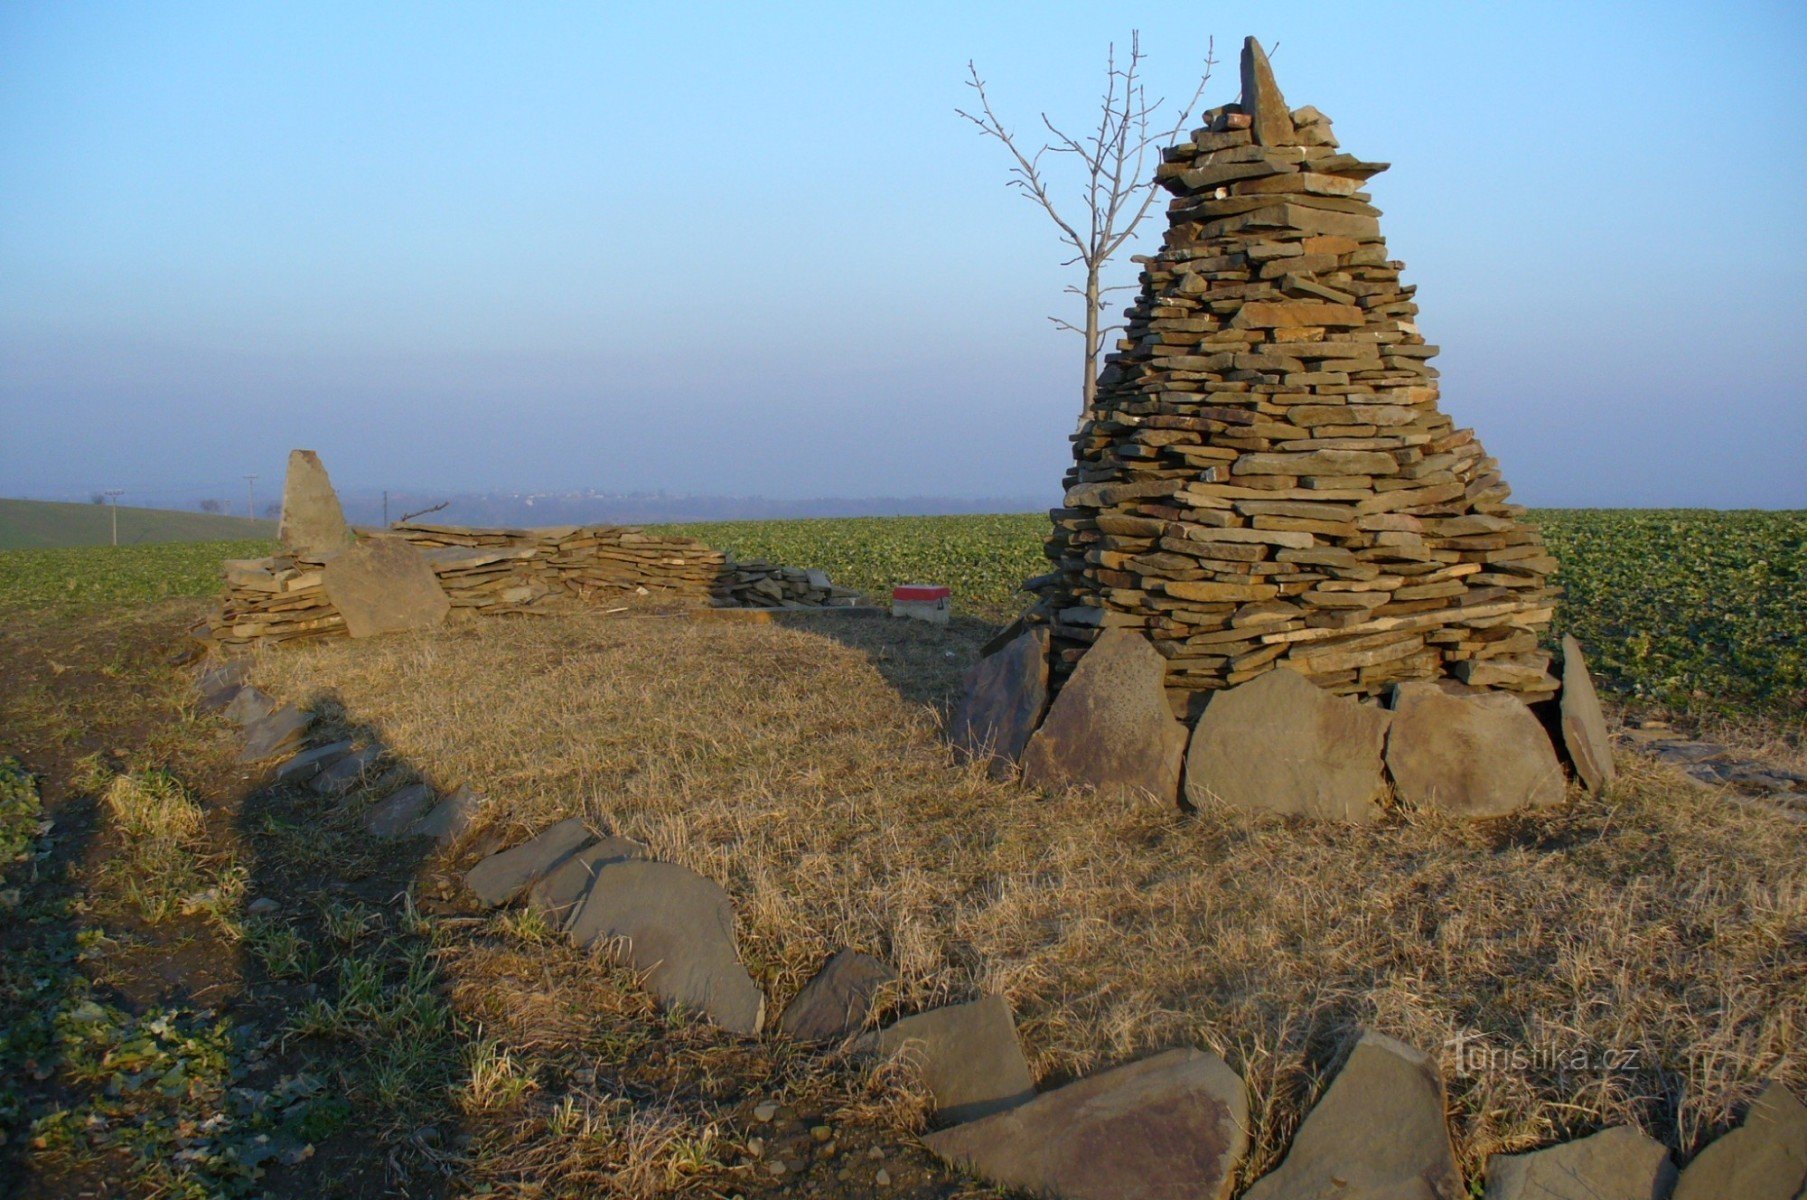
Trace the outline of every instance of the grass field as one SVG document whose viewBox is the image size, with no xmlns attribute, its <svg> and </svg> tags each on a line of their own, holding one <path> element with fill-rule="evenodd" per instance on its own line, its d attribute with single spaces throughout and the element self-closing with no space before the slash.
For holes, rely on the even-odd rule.
<svg viewBox="0 0 1807 1200">
<path fill-rule="evenodd" d="M 0 551 L 28 548 L 53 548 L 112 545 L 114 511 L 111 506 L 11 499 L 0 499 Z M 120 547 L 167 543 L 273 538 L 276 522 L 227 515 L 119 506 L 116 513 Z"/>
</svg>

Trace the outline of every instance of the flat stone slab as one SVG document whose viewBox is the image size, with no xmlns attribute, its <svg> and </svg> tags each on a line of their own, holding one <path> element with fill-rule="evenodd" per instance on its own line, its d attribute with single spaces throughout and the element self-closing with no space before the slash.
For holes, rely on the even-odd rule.
<svg viewBox="0 0 1807 1200">
<path fill-rule="evenodd" d="M 341 757 L 319 771 L 310 782 L 311 789 L 322 795 L 335 795 L 347 792 L 358 786 L 387 754 L 387 748 L 378 743 L 373 743 Z"/>
<path fill-rule="evenodd" d="M 312 722 L 311 715 L 292 706 L 283 706 L 245 728 L 246 744 L 238 759 L 242 763 L 253 763 L 288 753 L 301 745 Z"/>
<path fill-rule="evenodd" d="M 254 686 L 242 686 L 235 691 L 229 701 L 218 710 L 226 719 L 242 726 L 247 726 L 267 716 L 279 707 L 278 701 Z"/>
<path fill-rule="evenodd" d="M 1242 811 L 1302 816 L 1368 824 L 1380 818 L 1387 787 L 1383 770 L 1383 749 L 1391 715 L 1385 710 L 1328 692 L 1294 671 L 1276 668 L 1245 684 L 1214 693 L 1194 729 L 1186 761 L 1185 796 L 1194 806 L 1216 801 Z"/>
<path fill-rule="evenodd" d="M 925 1136 L 927 1146 L 946 1161 L 965 1166 L 992 1184 L 1068 1200 L 1227 1200 L 1236 1168 L 1247 1150 L 1248 1100 L 1242 1079 L 1216 1055 L 1193 1049 L 1176 1049 L 1101 1073 L 1038 1096 L 1017 1107 Z"/>
<path fill-rule="evenodd" d="M 427 813 L 409 829 L 408 836 L 432 838 L 442 846 L 454 842 L 470 828 L 480 811 L 483 801 L 483 796 L 467 786 L 462 786 Z"/>
<path fill-rule="evenodd" d="M 1491 1156 L 1487 1166 L 1485 1200 L 1666 1200 L 1677 1176 L 1666 1147 L 1631 1126 L 1617 1126 L 1576 1141 L 1525 1154 Z"/>
<path fill-rule="evenodd" d="M 1173 717 L 1164 692 L 1165 662 L 1144 637 L 1133 631 L 1114 629 L 1105 631 L 1084 655 L 1053 703 L 1041 728 L 1029 739 L 1023 758 L 1023 782 L 1032 787 L 1092 786 L 1102 791 L 1142 793 L 1168 803 L 1177 803 L 1182 759 L 1187 741 L 1187 728 Z"/>
<path fill-rule="evenodd" d="M 404 787 L 375 805 L 367 812 L 365 822 L 367 831 L 374 836 L 387 839 L 398 838 L 409 834 L 412 827 L 433 804 L 438 795 L 430 785 L 418 783 Z"/>
<path fill-rule="evenodd" d="M 1034 1083 L 1019 1043 L 1009 1005 L 1001 995 L 988 995 L 974 1002 L 944 1007 L 906 1018 L 861 1039 L 856 1048 L 887 1055 L 906 1054 L 917 1064 L 942 1124 L 958 1124 L 1016 1107 L 1034 1097 Z"/>
<path fill-rule="evenodd" d="M 342 740 L 306 750 L 289 759 L 276 769 L 275 781 L 279 783 L 301 783 L 310 779 L 320 771 L 351 752 L 355 744 L 349 740 Z"/>
<path fill-rule="evenodd" d="M 1490 692 L 1467 696 L 1452 695 L 1427 682 L 1403 682 L 1394 689 L 1393 718 L 1387 741 L 1386 762 L 1401 801 L 1409 806 L 1467 818 L 1486 818 L 1558 804 L 1564 799 L 1564 777 L 1548 732 L 1521 699 L 1504 692 Z"/>
<path fill-rule="evenodd" d="M 369 538 L 331 558 L 322 569 L 322 587 L 326 596 L 345 621 L 350 637 L 359 638 L 435 627 L 442 623 L 452 607 L 427 558 L 418 547 L 398 537 Z"/>
<path fill-rule="evenodd" d="M 1465 1194 L 1445 1122 L 1445 1094 L 1442 1080 L 1430 1057 L 1392 1038 L 1373 1032 L 1364 1034 L 1349 1059 L 1301 1125 L 1282 1165 L 1246 1191 L 1244 1200 L 1373 1200 L 1394 1197 L 1428 1200 L 1456 1200 Z"/>
<path fill-rule="evenodd" d="M 594 839 L 580 818 L 568 818 L 549 827 L 525 843 L 489 856 L 475 865 L 465 876 L 465 884 L 485 907 L 494 907 L 508 903 L 543 875 Z"/>
<path fill-rule="evenodd" d="M 799 1041 L 824 1042 L 839 1041 L 861 1031 L 870 1015 L 879 990 L 899 977 L 883 960 L 851 949 L 841 949 L 831 956 L 790 1002 L 779 1021 L 779 1031 Z"/>
<path fill-rule="evenodd" d="M 291 451 L 288 461 L 279 533 L 283 546 L 292 552 L 315 559 L 346 549 L 354 543 L 355 536 L 345 519 L 338 497 L 316 452 L 298 449 Z"/>
<path fill-rule="evenodd" d="M 622 938 L 625 961 L 645 975 L 647 985 L 663 1001 L 705 1014 L 713 1023 L 732 1032 L 756 1036 L 764 1023 L 765 996 L 738 959 L 731 902 L 718 883 L 672 863 L 628 860 L 611 863 L 600 868 L 569 924 L 569 934 L 578 945 L 588 947 Z"/>
<path fill-rule="evenodd" d="M 588 890 L 596 874 L 604 865 L 629 859 L 646 859 L 651 855 L 645 846 L 631 839 L 606 837 L 578 850 L 531 885 L 527 892 L 527 906 L 545 916 L 554 929 L 563 929 Z"/>
<path fill-rule="evenodd" d="M 203 668 L 196 676 L 196 688 L 199 696 L 198 707 L 201 712 L 217 711 L 229 704 L 248 677 L 250 664 L 248 660 L 238 659 L 230 662 L 220 663 Z"/>
<path fill-rule="evenodd" d="M 985 761 L 993 777 L 1005 776 L 1018 761 L 1047 708 L 1050 632 L 1044 625 L 1025 632 L 966 671 L 964 697 L 949 722 L 947 736 L 962 761 Z"/>
<path fill-rule="evenodd" d="M 1807 1107 L 1780 1083 L 1771 1083 L 1752 1103 L 1740 1127 L 1725 1134 L 1701 1151 L 1680 1175 L 1673 1197 L 1681 1200 L 1797 1200 L 1807 1186 Z"/>
<path fill-rule="evenodd" d="M 1611 786 L 1616 776 L 1612 743 L 1603 711 L 1579 642 L 1570 635 L 1562 639 L 1563 656 L 1560 725 L 1567 754 L 1584 786 L 1590 791 L 1599 792 Z"/>
</svg>

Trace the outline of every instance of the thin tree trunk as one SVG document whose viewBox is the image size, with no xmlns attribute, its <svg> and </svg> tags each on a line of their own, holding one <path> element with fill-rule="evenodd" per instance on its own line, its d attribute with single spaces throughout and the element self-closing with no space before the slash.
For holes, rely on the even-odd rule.
<svg viewBox="0 0 1807 1200">
<path fill-rule="evenodd" d="M 1086 306 L 1084 336 L 1085 351 L 1082 417 L 1090 417 L 1095 399 L 1100 346 L 1099 311 L 1100 303 L 1099 264 L 1088 264 L 1085 291 Z"/>
</svg>

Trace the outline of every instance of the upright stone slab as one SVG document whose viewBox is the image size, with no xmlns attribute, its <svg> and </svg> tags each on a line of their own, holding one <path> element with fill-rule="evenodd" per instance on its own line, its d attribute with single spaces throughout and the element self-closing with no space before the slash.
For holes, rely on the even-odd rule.
<svg viewBox="0 0 1807 1200">
<path fill-rule="evenodd" d="M 1564 797 L 1564 777 L 1548 733 L 1527 706 L 1514 695 L 1498 692 L 1453 696 L 1432 683 L 1401 683 L 1395 690 L 1393 721 L 1387 739 L 1386 762 L 1401 801 L 1412 807 L 1468 818 L 1487 818 L 1560 803 Z"/>
<path fill-rule="evenodd" d="M 925 1136 L 927 1146 L 946 1161 L 967 1167 L 992 1184 L 1065 1200 L 1228 1200 L 1235 1171 L 1247 1149 L 1247 1097 L 1242 1079 L 1215 1055 L 1192 1049 L 1177 1049 L 1100 1073 L 1038 1096 L 1017 1107 Z"/>
<path fill-rule="evenodd" d="M 758 1035 L 764 1020 L 765 996 L 738 959 L 731 902 L 718 884 L 686 868 L 672 863 L 628 860 L 602 866 L 569 923 L 570 937 L 582 947 L 623 938 L 626 958 L 661 999 L 701 1013 L 726 1030 L 747 1035 Z"/>
<path fill-rule="evenodd" d="M 965 696 L 949 722 L 948 737 L 963 761 L 988 761 L 993 777 L 1005 776 L 1016 763 L 1047 709 L 1049 632 L 1044 627 L 1022 633 L 1003 648 L 980 661 L 965 674 Z"/>
<path fill-rule="evenodd" d="M 298 449 L 290 451 L 278 537 L 286 550 L 301 557 L 317 560 L 348 548 L 355 542 L 355 536 L 345 519 L 338 497 L 316 452 Z"/>
<path fill-rule="evenodd" d="M 612 836 L 603 838 L 574 853 L 531 885 L 527 893 L 527 906 L 542 915 L 554 929 L 564 929 L 597 874 L 605 865 L 630 859 L 649 858 L 646 846 L 633 840 Z"/>
<path fill-rule="evenodd" d="M 1020 1105 L 1034 1097 L 1034 1082 L 1019 1044 L 1010 1008 L 1002 996 L 988 995 L 974 1002 L 944 1007 L 906 1018 L 861 1039 L 857 1046 L 886 1055 L 907 1054 L 920 1070 L 941 1122 L 952 1126 Z"/>
<path fill-rule="evenodd" d="M 1172 804 L 1177 798 L 1181 765 L 1187 739 L 1185 727 L 1173 717 L 1162 685 L 1164 662 L 1144 637 L 1129 630 L 1107 630 L 1087 652 L 1052 706 L 1041 728 L 1029 739 L 1023 760 L 1025 783 L 1033 787 L 1091 786 L 1103 791 L 1142 793 Z"/>
<path fill-rule="evenodd" d="M 1524 1154 L 1491 1156 L 1487 1166 L 1485 1200 L 1667 1200 L 1677 1177 L 1667 1149 L 1632 1126 L 1617 1126 L 1575 1141 Z"/>
<path fill-rule="evenodd" d="M 879 989 L 897 979 L 896 973 L 880 959 L 849 949 L 841 949 L 829 958 L 786 1007 L 778 1025 L 781 1032 L 800 1041 L 824 1042 L 838 1041 L 860 1031 L 869 1017 Z"/>
<path fill-rule="evenodd" d="M 1301 1125 L 1282 1164 L 1245 1193 L 1245 1200 L 1382 1200 L 1457 1200 L 1465 1194 L 1445 1122 L 1445 1093 L 1441 1076 L 1428 1056 L 1392 1038 L 1372 1032 L 1364 1034 L 1349 1059 Z"/>
<path fill-rule="evenodd" d="M 1807 1108 L 1781 1083 L 1771 1083 L 1753 1102 L 1740 1127 L 1725 1134 L 1701 1151 L 1681 1174 L 1672 1200 L 1798 1200 L 1807 1188 Z"/>
<path fill-rule="evenodd" d="M 350 636 L 357 638 L 434 627 L 442 623 L 452 606 L 421 549 L 398 536 L 370 538 L 330 558 L 322 573 L 322 586 L 328 599 L 343 618 Z"/>
<path fill-rule="evenodd" d="M 508 903 L 534 882 L 581 848 L 595 840 L 580 818 L 568 818 L 549 827 L 527 842 L 490 856 L 477 863 L 465 876 L 465 883 L 484 907 L 495 907 Z"/>
<path fill-rule="evenodd" d="M 1562 640 L 1563 657 L 1560 725 L 1567 755 L 1582 782 L 1590 791 L 1599 792 L 1611 786 L 1616 774 L 1611 737 L 1607 729 L 1605 717 L 1579 642 L 1566 634 Z"/>
<path fill-rule="evenodd" d="M 1241 106 L 1251 119 L 1250 130 L 1255 144 L 1266 146 L 1281 146 L 1295 142 L 1296 131 L 1292 117 L 1275 79 L 1267 56 L 1255 37 L 1247 37 L 1244 42 L 1240 60 Z"/>
<path fill-rule="evenodd" d="M 1194 806 L 1216 801 L 1243 811 L 1295 815 L 1362 823 L 1378 820 L 1386 788 L 1381 761 L 1390 714 L 1376 707 L 1331 694 L 1291 670 L 1279 670 L 1213 696 L 1192 735 L 1186 763 L 1185 795 Z"/>
</svg>

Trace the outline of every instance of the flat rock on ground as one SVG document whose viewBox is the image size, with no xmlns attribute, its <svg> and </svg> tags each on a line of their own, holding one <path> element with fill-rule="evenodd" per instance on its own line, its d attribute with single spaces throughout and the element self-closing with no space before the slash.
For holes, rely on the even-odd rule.
<svg viewBox="0 0 1807 1200">
<path fill-rule="evenodd" d="M 1752 1103 L 1740 1127 L 1725 1134 L 1701 1151 L 1680 1175 L 1673 1200 L 1797 1200 L 1807 1188 L 1807 1107 L 1780 1083 L 1771 1083 Z"/>
<path fill-rule="evenodd" d="M 443 845 L 453 843 L 471 827 L 482 806 L 483 796 L 467 786 L 462 786 L 427 813 L 408 831 L 409 836 L 428 837 Z"/>
<path fill-rule="evenodd" d="M 1022 755 L 1024 747 L 1040 722 L 1048 704 L 1048 676 L 1049 630 L 1044 626 L 1024 632 L 995 653 L 981 660 L 966 673 L 964 696 L 948 725 L 948 739 L 963 761 L 988 761 L 993 777 L 1006 775 Z"/>
<path fill-rule="evenodd" d="M 966 1122 L 1020 1105 L 1034 1097 L 1034 1083 L 1019 1043 L 1009 1005 L 1002 996 L 988 995 L 974 1002 L 944 1007 L 906 1018 L 860 1040 L 859 1047 L 886 1055 L 905 1054 L 917 1064 L 942 1124 Z"/>
<path fill-rule="evenodd" d="M 358 786 L 387 753 L 387 748 L 375 742 L 338 759 L 315 774 L 309 785 L 316 793 L 323 795 L 339 795 Z"/>
<path fill-rule="evenodd" d="M 246 745 L 239 758 L 240 763 L 257 762 L 288 753 L 301 745 L 312 722 L 311 715 L 291 706 L 283 706 L 245 728 Z"/>
<path fill-rule="evenodd" d="M 417 783 L 402 788 L 372 807 L 365 817 L 366 830 L 374 836 L 385 838 L 396 838 L 406 835 L 424 813 L 433 805 L 437 794 L 429 784 Z"/>
<path fill-rule="evenodd" d="M 1164 689 L 1165 662 L 1142 635 L 1129 630 L 1106 630 L 1084 655 L 1053 703 L 1041 728 L 1030 738 L 1023 758 L 1024 782 L 1033 787 L 1092 786 L 1102 791 L 1143 793 L 1169 803 L 1177 802 L 1181 764 L 1187 740 L 1186 727 L 1173 717 Z"/>
<path fill-rule="evenodd" d="M 1249 682 L 1214 694 L 1195 727 L 1186 762 L 1185 795 L 1194 806 L 1215 800 L 1244 811 L 1286 814 L 1363 823 L 1378 820 L 1386 788 L 1382 759 L 1389 712 L 1330 693 L 1294 671 L 1277 668 Z"/>
<path fill-rule="evenodd" d="M 1526 808 L 1548 807 L 1563 801 L 1564 777 L 1549 734 L 1522 700 L 1501 691 L 1465 696 L 1452 695 L 1428 682 L 1405 682 L 1394 689 L 1393 718 L 1387 741 L 1386 762 L 1401 801 L 1410 806 L 1466 818 L 1496 817 Z"/>
<path fill-rule="evenodd" d="M 837 1041 L 857 1033 L 869 1019 L 878 990 L 898 977 L 887 963 L 869 955 L 843 948 L 831 956 L 786 1007 L 778 1024 L 781 1032 L 800 1041 Z"/>
<path fill-rule="evenodd" d="M 360 638 L 401 631 L 432 628 L 442 623 L 451 608 L 450 602 L 424 553 L 412 543 L 398 537 L 378 537 L 365 540 L 331 558 L 322 569 L 322 586 L 326 596 L 345 621 L 350 636 Z"/>
<path fill-rule="evenodd" d="M 245 658 L 204 667 L 196 676 L 196 689 L 199 695 L 198 708 L 204 712 L 216 711 L 226 706 L 234 697 L 248 676 L 250 664 Z"/>
<path fill-rule="evenodd" d="M 1454 1200 L 1465 1195 L 1445 1123 L 1445 1093 L 1440 1075 L 1430 1057 L 1392 1038 L 1372 1032 L 1364 1034 L 1349 1059 L 1301 1125 L 1281 1166 L 1258 1182 L 1244 1195 L 1246 1200 Z"/>
<path fill-rule="evenodd" d="M 276 700 L 260 689 L 250 686 L 244 686 L 237 689 L 228 702 L 217 710 L 227 719 L 242 726 L 250 725 L 273 712 L 279 706 Z"/>
<path fill-rule="evenodd" d="M 1101 1073 L 1041 1095 L 1017 1107 L 925 1136 L 925 1143 L 946 1161 L 965 1165 L 991 1183 L 1066 1200 L 1225 1200 L 1247 1144 L 1247 1098 L 1243 1080 L 1216 1055 L 1193 1049 L 1176 1049 Z"/>
<path fill-rule="evenodd" d="M 1615 778 L 1613 748 L 1605 717 L 1579 642 L 1570 635 L 1562 639 L 1563 660 L 1560 723 L 1565 748 L 1579 778 L 1590 791 L 1599 792 L 1610 786 Z"/>
<path fill-rule="evenodd" d="M 276 782 L 299 783 L 307 781 L 320 771 L 352 751 L 354 743 L 349 740 L 342 740 L 305 750 L 286 761 L 276 769 L 275 778 Z"/>
<path fill-rule="evenodd" d="M 1617 1126 L 1575 1141 L 1524 1154 L 1492 1156 L 1488 1161 L 1485 1200 L 1666 1200 L 1677 1177 L 1666 1148 L 1632 1126 Z"/>
<path fill-rule="evenodd" d="M 465 884 L 485 907 L 497 907 L 512 900 L 535 881 L 584 846 L 595 840 L 579 818 L 568 818 L 549 827 L 525 843 L 489 856 L 475 865 L 465 876 Z"/>
<path fill-rule="evenodd" d="M 316 452 L 298 449 L 291 451 L 288 461 L 279 531 L 279 537 L 284 547 L 293 552 L 315 558 L 349 548 L 356 538 L 346 521 L 337 495 Z"/>
<path fill-rule="evenodd" d="M 634 840 L 610 836 L 603 838 L 575 852 L 532 884 L 527 893 L 527 906 L 544 916 L 553 928 L 562 930 L 589 888 L 596 874 L 604 865 L 629 859 L 644 859 L 651 856 L 645 846 Z"/>
<path fill-rule="evenodd" d="M 585 948 L 612 939 L 625 939 L 625 958 L 663 1001 L 705 1014 L 715 1024 L 732 1032 L 756 1036 L 764 1022 L 765 997 L 738 959 L 731 902 L 718 883 L 672 863 L 628 860 L 602 866 L 568 925 L 571 938 Z"/>
</svg>

